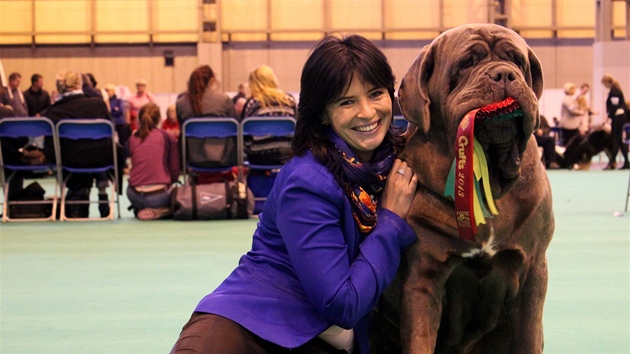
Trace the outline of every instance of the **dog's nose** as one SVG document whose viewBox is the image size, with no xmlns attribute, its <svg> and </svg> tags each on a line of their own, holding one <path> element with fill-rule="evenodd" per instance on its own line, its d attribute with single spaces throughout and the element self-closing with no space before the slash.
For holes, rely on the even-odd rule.
<svg viewBox="0 0 630 354">
<path fill-rule="evenodd" d="M 513 81 L 517 78 L 516 77 L 514 73 L 511 69 L 503 67 L 498 67 L 500 68 L 495 68 L 491 70 L 490 70 L 489 74 L 492 79 L 493 80 L 497 82 L 502 81 Z"/>
</svg>

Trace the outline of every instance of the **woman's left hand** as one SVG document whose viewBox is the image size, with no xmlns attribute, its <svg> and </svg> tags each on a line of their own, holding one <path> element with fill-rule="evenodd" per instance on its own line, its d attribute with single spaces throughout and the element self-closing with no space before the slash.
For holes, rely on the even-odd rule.
<svg viewBox="0 0 630 354">
<path fill-rule="evenodd" d="M 386 184 L 381 201 L 381 206 L 386 209 L 390 210 L 404 219 L 408 213 L 415 194 L 417 183 L 417 177 L 411 168 L 409 168 L 406 162 L 396 159 L 388 176 Z"/>
</svg>

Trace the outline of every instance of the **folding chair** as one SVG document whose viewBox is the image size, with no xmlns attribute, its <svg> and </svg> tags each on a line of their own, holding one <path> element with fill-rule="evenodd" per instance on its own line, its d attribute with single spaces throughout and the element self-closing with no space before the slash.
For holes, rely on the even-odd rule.
<svg viewBox="0 0 630 354">
<path fill-rule="evenodd" d="M 2 148 L 0 143 L 0 183 L 4 192 L 2 222 L 17 221 L 38 221 L 55 220 L 58 201 L 58 196 L 59 180 L 55 180 L 54 194 L 51 199 L 41 200 L 9 200 L 9 186 L 11 181 L 15 174 L 24 171 L 34 172 L 44 170 L 55 169 L 56 164 L 52 163 L 48 163 L 33 165 L 10 164 L 5 164 L 2 157 Z M 38 117 L 20 117 L 18 118 L 7 118 L 0 120 L 0 141 L 3 139 L 44 136 L 50 138 L 54 138 L 54 125 L 48 118 Z M 10 214 L 10 205 L 30 205 L 36 204 L 41 205 L 48 204 L 52 204 L 52 211 L 50 217 L 34 217 L 12 218 Z M 11 173 L 5 177 L 5 170 Z"/>
<path fill-rule="evenodd" d="M 184 177 L 184 183 L 188 183 L 187 178 L 188 172 L 224 172 L 229 171 L 234 167 L 238 167 L 242 160 L 242 143 L 239 134 L 239 122 L 233 118 L 205 117 L 203 118 L 190 118 L 185 121 L 182 127 L 182 165 Z M 216 142 L 216 149 L 222 149 L 233 150 L 230 146 L 231 142 L 235 144 L 233 147 L 235 151 L 225 151 L 217 156 L 217 160 L 226 160 L 225 163 L 218 161 L 212 161 L 208 156 L 206 161 L 200 161 L 198 157 L 196 162 L 191 159 L 190 145 L 192 141 L 191 138 L 200 139 L 199 143 L 204 144 L 208 138 Z M 207 152 L 212 156 L 212 151 L 195 151 L 196 154 L 203 154 Z M 234 153 L 233 157 L 224 159 L 226 153 L 230 155 Z M 206 149 L 213 149 L 209 146 L 205 146 L 197 150 Z"/>
<path fill-rule="evenodd" d="M 296 120 L 291 117 L 250 117 L 244 119 L 241 124 L 241 136 L 243 141 L 259 138 L 292 138 L 295 132 Z M 273 163 L 252 163 L 251 158 L 249 160 L 244 157 L 244 162 L 248 167 L 247 184 L 254 195 L 255 201 L 254 214 L 259 214 L 264 203 L 271 190 L 277 174 L 283 164 Z M 247 145 L 244 141 L 243 146 Z"/>
<path fill-rule="evenodd" d="M 392 124 L 397 127 L 400 127 L 406 130 L 409 122 L 401 115 L 395 115 L 393 118 Z"/>
<path fill-rule="evenodd" d="M 119 189 L 119 184 L 117 152 L 115 140 L 115 129 L 114 125 L 111 121 L 104 119 L 66 119 L 59 122 L 56 127 L 55 143 L 57 154 L 57 162 L 58 178 L 61 182 L 61 207 L 60 220 L 77 221 L 102 220 L 114 220 L 114 204 L 116 204 L 119 220 L 121 216 L 120 210 Z M 90 163 L 90 166 L 84 166 L 76 165 L 76 162 L 64 160 L 64 154 L 68 154 L 64 150 L 64 139 L 74 140 L 85 139 L 97 140 L 102 139 L 110 139 L 112 159 L 102 164 L 96 164 Z M 108 192 L 111 197 L 106 201 L 93 201 L 88 200 L 68 201 L 67 196 L 66 185 L 70 177 L 74 174 L 86 174 L 101 173 L 106 172 L 108 176 Z M 69 217 L 65 215 L 65 209 L 66 203 L 71 204 L 100 204 L 105 203 L 109 204 L 109 215 L 97 218 L 83 217 L 79 218 Z M 88 154 L 98 156 L 107 153 L 106 151 L 88 151 Z M 63 172 L 67 172 L 64 179 Z"/>
</svg>

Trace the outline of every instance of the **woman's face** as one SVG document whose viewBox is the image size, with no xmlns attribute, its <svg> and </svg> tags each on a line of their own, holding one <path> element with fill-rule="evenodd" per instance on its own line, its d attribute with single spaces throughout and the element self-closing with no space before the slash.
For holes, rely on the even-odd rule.
<svg viewBox="0 0 630 354">
<path fill-rule="evenodd" d="M 327 116 L 332 127 L 336 134 L 343 139 L 361 160 L 370 161 L 373 151 L 383 142 L 392 120 L 392 102 L 386 87 L 365 86 L 359 76 L 355 74 L 347 91 L 343 96 L 334 101 L 326 107 Z"/>
</svg>

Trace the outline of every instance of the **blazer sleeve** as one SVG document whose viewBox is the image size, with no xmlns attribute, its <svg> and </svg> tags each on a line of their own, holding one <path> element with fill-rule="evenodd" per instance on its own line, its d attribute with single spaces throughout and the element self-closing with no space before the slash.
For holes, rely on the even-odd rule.
<svg viewBox="0 0 630 354">
<path fill-rule="evenodd" d="M 291 177 L 286 179 L 285 187 L 280 196 L 277 209 L 277 225 L 284 241 L 295 272 L 312 304 L 331 323 L 344 328 L 353 328 L 361 318 L 365 316 L 376 303 L 381 294 L 394 277 L 401 259 L 401 252 L 415 241 L 415 234 L 409 225 L 394 213 L 384 209 L 379 210 L 377 226 L 361 243 L 356 258 L 350 260 L 348 239 L 354 239 L 352 235 L 344 235 L 342 218 L 348 218 L 353 224 L 352 215 L 345 214 L 347 199 L 339 187 L 331 181 L 324 185 L 321 180 L 332 180 L 331 176 L 314 169 L 307 171 L 302 170 L 293 172 Z"/>
</svg>

